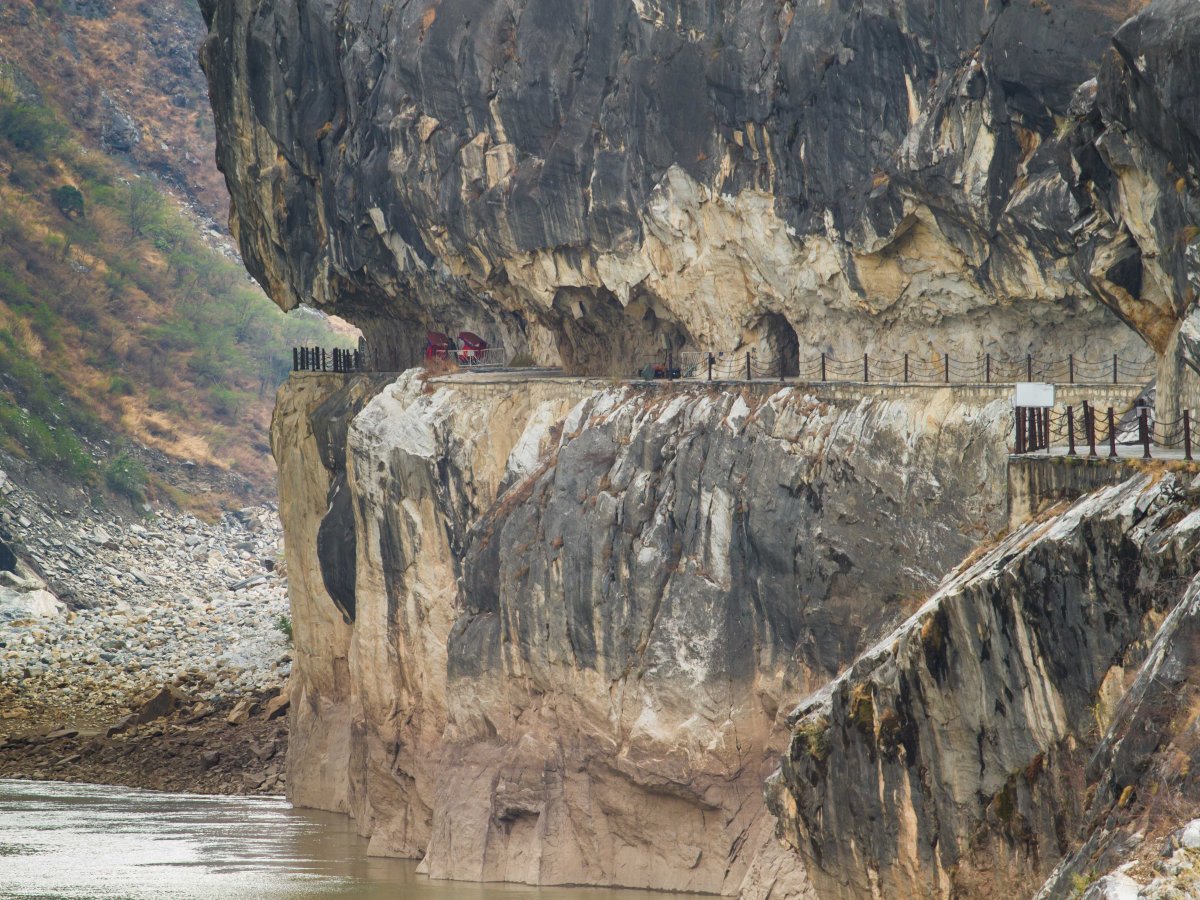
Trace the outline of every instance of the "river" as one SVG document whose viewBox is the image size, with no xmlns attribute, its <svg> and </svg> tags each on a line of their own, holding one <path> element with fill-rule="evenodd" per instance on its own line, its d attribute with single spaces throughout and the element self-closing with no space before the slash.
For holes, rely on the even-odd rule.
<svg viewBox="0 0 1200 900">
<path fill-rule="evenodd" d="M 431 881 L 416 874 L 414 862 L 366 856 L 366 841 L 355 835 L 347 817 L 292 809 L 284 800 L 157 793 L 118 787 L 0 779 L 0 897 L 24 900 L 117 900 L 292 900 L 321 897 L 420 900 L 658 900 L 691 895 L 571 888 L 538 888 Z"/>
</svg>

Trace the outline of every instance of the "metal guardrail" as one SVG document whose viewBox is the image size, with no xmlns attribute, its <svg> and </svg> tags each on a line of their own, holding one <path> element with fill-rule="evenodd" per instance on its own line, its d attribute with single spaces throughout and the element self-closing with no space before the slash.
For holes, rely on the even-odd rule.
<svg viewBox="0 0 1200 900">
<path fill-rule="evenodd" d="M 489 347 L 485 349 L 472 349 L 438 350 L 432 352 L 432 358 L 447 360 L 464 367 L 473 366 L 505 366 L 511 355 L 505 347 Z"/>
<path fill-rule="evenodd" d="M 973 359 L 953 358 L 947 353 L 921 357 L 907 354 L 891 357 L 872 356 L 866 353 L 853 359 L 842 359 L 823 353 L 813 357 L 789 362 L 779 355 L 765 360 L 751 351 L 683 351 L 655 361 L 669 370 L 678 370 L 682 378 L 698 378 L 710 381 L 777 379 L 784 381 L 931 384 L 971 383 L 978 384 L 1005 384 L 1023 381 L 1041 381 L 1070 384 L 1083 383 L 1142 384 L 1155 376 L 1155 363 L 1125 360 L 1116 354 L 1101 360 L 1089 360 L 1069 354 L 1065 357 L 1045 360 L 1029 355 L 1018 358 L 982 354 Z"/>
<path fill-rule="evenodd" d="M 366 371 L 364 358 L 361 351 L 336 348 L 330 350 L 320 347 L 292 347 L 292 371 L 331 371 L 337 373 L 349 373 Z"/>
<path fill-rule="evenodd" d="M 1150 406 L 1137 405 L 1119 417 L 1113 406 L 1102 411 L 1085 401 L 1080 407 L 1067 406 L 1061 412 L 1050 408 L 1014 407 L 1015 442 L 1013 453 L 1018 454 L 1036 453 L 1064 447 L 1068 456 L 1099 457 L 1098 448 L 1106 448 L 1105 455 L 1110 458 L 1119 457 L 1118 446 L 1140 446 L 1143 459 L 1153 459 L 1153 448 L 1183 451 L 1184 459 L 1193 460 L 1192 412 L 1185 409 L 1177 420 L 1158 419 Z"/>
</svg>

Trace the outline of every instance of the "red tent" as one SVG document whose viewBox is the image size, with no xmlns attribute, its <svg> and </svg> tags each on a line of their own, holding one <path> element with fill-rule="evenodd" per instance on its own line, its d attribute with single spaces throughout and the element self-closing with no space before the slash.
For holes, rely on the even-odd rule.
<svg viewBox="0 0 1200 900">
<path fill-rule="evenodd" d="M 474 333 L 467 331 L 462 331 L 458 333 L 459 345 L 458 359 L 461 363 L 468 364 L 480 363 L 484 359 L 489 346 L 487 342 Z"/>
<path fill-rule="evenodd" d="M 427 342 L 424 355 L 426 359 L 440 358 L 444 359 L 449 358 L 457 349 L 454 341 L 442 332 L 430 331 L 427 335 Z"/>
</svg>

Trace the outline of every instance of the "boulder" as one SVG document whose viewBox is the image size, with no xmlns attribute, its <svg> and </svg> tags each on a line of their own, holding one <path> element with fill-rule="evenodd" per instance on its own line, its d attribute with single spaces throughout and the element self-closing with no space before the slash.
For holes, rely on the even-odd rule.
<svg viewBox="0 0 1200 900">
<path fill-rule="evenodd" d="M 138 724 L 144 724 L 169 715 L 188 702 L 188 698 L 176 688 L 167 686 L 160 689 L 146 700 L 137 711 L 135 719 Z"/>
<path fill-rule="evenodd" d="M 265 718 L 270 721 L 278 718 L 284 715 L 288 712 L 290 705 L 290 697 L 285 693 L 272 698 L 266 705 L 264 709 Z"/>
</svg>

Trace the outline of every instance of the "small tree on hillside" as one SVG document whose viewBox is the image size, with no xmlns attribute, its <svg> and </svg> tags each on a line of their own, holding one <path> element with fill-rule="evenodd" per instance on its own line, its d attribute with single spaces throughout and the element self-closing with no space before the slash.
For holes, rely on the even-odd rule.
<svg viewBox="0 0 1200 900">
<path fill-rule="evenodd" d="M 72 185 L 63 185 L 52 191 L 52 200 L 63 215 L 68 218 L 83 218 L 85 214 L 85 206 L 83 194 Z"/>
<path fill-rule="evenodd" d="M 130 230 L 130 239 L 137 239 L 145 236 L 152 227 L 161 224 L 165 211 L 165 204 L 162 196 L 152 182 L 147 179 L 139 179 L 129 182 L 126 194 L 126 217 Z"/>
</svg>

